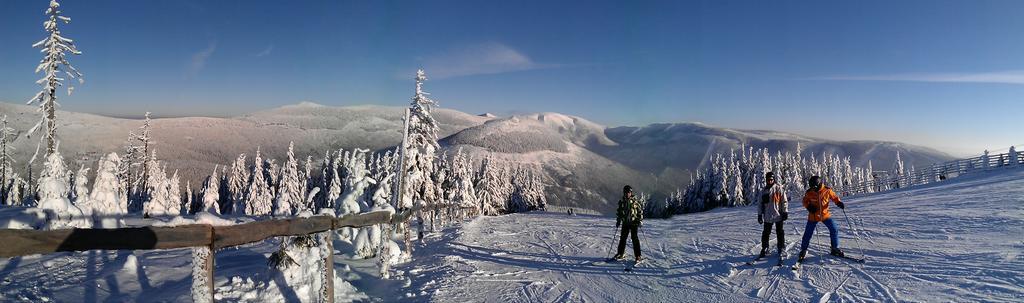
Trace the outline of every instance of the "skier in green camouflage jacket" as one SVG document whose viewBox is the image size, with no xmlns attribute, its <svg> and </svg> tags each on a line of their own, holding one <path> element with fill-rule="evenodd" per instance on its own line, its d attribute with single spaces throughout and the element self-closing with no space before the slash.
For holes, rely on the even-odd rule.
<svg viewBox="0 0 1024 303">
<path fill-rule="evenodd" d="M 622 227 L 617 253 L 613 258 L 617 260 L 623 259 L 625 250 L 627 234 L 632 237 L 633 249 L 636 261 L 638 262 L 642 260 L 640 243 L 638 235 L 638 230 L 642 224 L 643 216 L 643 211 L 641 203 L 633 194 L 631 186 L 626 185 L 623 190 L 623 195 L 618 204 L 616 222 L 616 228 Z"/>
</svg>

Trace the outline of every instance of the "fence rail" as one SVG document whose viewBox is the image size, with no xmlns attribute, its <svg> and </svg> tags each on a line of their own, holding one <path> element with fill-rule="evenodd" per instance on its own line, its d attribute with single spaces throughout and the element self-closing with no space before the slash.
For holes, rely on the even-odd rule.
<svg viewBox="0 0 1024 303">
<path fill-rule="evenodd" d="M 910 186 L 926 184 L 960 176 L 965 174 L 1008 167 L 1024 167 L 1024 151 L 1017 151 L 1012 146 L 1008 152 L 999 154 L 984 154 L 980 156 L 934 164 L 925 168 L 885 177 L 872 179 L 853 184 L 833 184 L 837 192 L 845 196 L 867 193 L 878 192 Z"/>
<path fill-rule="evenodd" d="M 545 205 L 545 211 L 549 212 L 566 213 L 571 209 L 573 214 L 578 214 L 595 215 L 599 216 L 603 214 L 595 210 L 586 208 L 569 206 L 562 206 L 547 204 L 549 205 Z"/>
<path fill-rule="evenodd" d="M 156 226 L 107 229 L 24 230 L 0 228 L 0 258 L 60 252 L 96 250 L 155 250 L 185 248 L 210 248 L 210 255 L 204 262 L 205 282 L 209 297 L 199 297 L 193 292 L 193 300 L 199 302 L 212 302 L 214 293 L 213 282 L 213 254 L 219 249 L 252 243 L 275 237 L 311 235 L 346 227 L 357 228 L 381 224 L 399 224 L 407 221 L 418 212 L 452 209 L 467 210 L 472 208 L 449 204 L 437 204 L 424 207 L 416 207 L 397 212 L 381 211 L 345 215 L 340 217 L 322 215 L 303 218 L 291 218 L 257 221 L 236 225 L 216 226 L 204 224 L 196 224 L 176 226 Z M 325 279 L 322 302 L 333 302 L 333 279 Z M 323 269 L 328 277 L 332 276 L 333 253 L 327 253 L 322 264 L 332 265 Z M 327 245 L 331 245 L 331 233 L 326 233 Z"/>
</svg>

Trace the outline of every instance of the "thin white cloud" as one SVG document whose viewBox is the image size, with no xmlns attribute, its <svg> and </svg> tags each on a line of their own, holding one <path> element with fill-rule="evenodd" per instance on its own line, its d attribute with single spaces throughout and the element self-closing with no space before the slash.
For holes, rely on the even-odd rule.
<svg viewBox="0 0 1024 303">
<path fill-rule="evenodd" d="M 496 74 L 520 71 L 559 67 L 559 64 L 542 64 L 534 61 L 526 55 L 519 51 L 501 43 L 491 42 L 460 47 L 426 57 L 422 61 L 422 66 L 427 72 L 429 77 L 437 79 L 476 75 Z M 411 73 L 401 75 L 406 79 Z"/>
<path fill-rule="evenodd" d="M 270 45 L 263 50 L 253 55 L 253 57 L 258 57 L 256 58 L 267 56 L 271 54 L 274 48 L 274 45 Z"/>
<path fill-rule="evenodd" d="M 208 47 L 192 55 L 190 60 L 186 68 L 186 77 L 189 78 L 196 76 L 198 73 L 204 69 L 209 58 L 216 50 L 216 42 L 211 42 Z"/>
<path fill-rule="evenodd" d="M 973 73 L 915 73 L 893 74 L 871 75 L 843 75 L 809 78 L 812 80 L 829 80 L 852 81 L 895 81 L 918 82 L 972 83 L 988 83 L 1011 84 L 1024 84 L 1024 70 L 1012 70 L 1008 71 L 981 72 Z"/>
</svg>

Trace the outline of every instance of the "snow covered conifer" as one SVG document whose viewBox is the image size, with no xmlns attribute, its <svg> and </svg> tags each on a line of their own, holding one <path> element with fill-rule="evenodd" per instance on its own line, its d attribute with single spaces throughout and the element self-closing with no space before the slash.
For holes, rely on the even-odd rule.
<svg viewBox="0 0 1024 303">
<path fill-rule="evenodd" d="M 69 187 L 68 172 L 59 152 L 55 151 L 47 156 L 43 170 L 40 175 L 39 184 L 37 187 L 39 199 L 38 207 L 47 211 L 47 222 L 44 229 L 56 229 L 73 227 L 86 228 L 89 224 L 83 217 L 83 213 L 80 208 L 72 204 L 68 198 Z"/>
<path fill-rule="evenodd" d="M 13 156 L 13 149 L 12 144 L 15 137 L 12 128 L 8 127 L 7 115 L 3 115 L 2 120 L 0 120 L 0 204 L 6 204 L 8 200 L 15 186 L 15 176 L 13 168 L 14 161 Z"/>
<path fill-rule="evenodd" d="M 300 171 L 294 153 L 294 144 L 293 142 L 288 145 L 287 159 L 282 168 L 279 179 L 280 179 L 276 197 L 274 201 L 274 209 L 273 211 L 275 216 L 291 216 L 303 203 L 303 197 L 305 192 L 306 184 L 300 180 Z"/>
<path fill-rule="evenodd" d="M 220 214 L 219 204 L 220 196 L 220 184 L 221 180 L 218 174 L 218 166 L 215 165 L 212 173 L 204 182 L 201 195 L 202 195 L 201 201 L 201 205 L 198 211 L 202 212 L 203 211 L 215 214 Z"/>
<path fill-rule="evenodd" d="M 72 185 L 72 191 L 70 197 L 75 204 L 79 204 L 83 202 L 88 199 L 89 192 L 88 185 L 88 173 L 89 169 L 83 163 L 74 175 L 74 179 Z"/>
<path fill-rule="evenodd" d="M 116 153 L 111 153 L 99 160 L 96 177 L 89 197 L 88 202 L 85 206 L 79 205 L 83 208 L 89 208 L 94 217 L 94 222 L 97 222 L 100 227 L 107 228 L 114 228 L 119 227 L 119 220 L 111 217 L 122 216 L 127 213 L 127 205 L 124 201 L 125 198 L 120 189 L 121 183 L 118 179 L 118 167 L 120 167 L 120 159 Z"/>
<path fill-rule="evenodd" d="M 251 216 L 263 216 L 271 214 L 273 200 L 273 196 L 270 190 L 264 171 L 264 162 L 260 154 L 260 150 L 258 148 L 254 160 L 254 164 L 246 196 L 245 210 L 245 214 Z"/>
<path fill-rule="evenodd" d="M 241 153 L 232 165 L 230 178 L 228 182 L 228 190 L 230 193 L 230 202 L 225 212 L 224 213 L 230 214 L 235 213 L 242 214 L 245 209 L 245 194 L 248 186 L 249 176 L 250 175 L 245 162 L 246 155 Z"/>
<path fill-rule="evenodd" d="M 347 156 L 344 165 L 346 171 L 344 183 L 346 189 L 345 193 L 339 200 L 336 212 L 338 216 L 355 213 L 359 213 L 364 207 L 368 207 L 369 203 L 363 200 L 363 198 L 366 188 L 378 182 L 367 176 L 366 163 L 366 156 L 367 150 L 357 149 Z"/>
<path fill-rule="evenodd" d="M 38 103 L 40 107 L 39 111 L 42 115 L 40 122 L 29 131 L 30 135 L 41 126 L 45 128 L 45 133 L 41 139 L 46 142 L 46 157 L 56 152 L 57 145 L 56 132 L 57 124 L 55 115 L 57 104 L 57 89 L 64 84 L 65 77 L 72 79 L 77 79 L 82 83 L 82 74 L 69 63 L 66 54 L 78 55 L 82 53 L 75 46 L 73 41 L 61 35 L 59 28 L 61 22 L 68 24 L 72 20 L 68 17 L 61 15 L 60 4 L 55 0 L 51 0 L 45 14 L 49 17 L 44 23 L 44 28 L 48 33 L 47 37 L 34 44 L 32 48 L 41 48 L 44 57 L 36 69 L 36 73 L 44 72 L 44 77 L 35 82 L 43 87 L 28 103 Z M 67 90 L 69 96 L 74 89 L 70 85 Z"/>
<path fill-rule="evenodd" d="M 427 79 L 423 70 L 418 70 L 415 78 L 416 82 L 415 92 L 410 107 L 408 126 L 408 136 L 405 140 L 404 163 L 404 170 L 406 176 L 402 183 L 403 187 L 403 198 L 400 207 L 405 208 L 412 207 L 413 201 L 420 201 L 424 199 L 423 190 L 429 183 L 436 156 L 436 151 L 439 147 L 437 140 L 439 128 L 437 123 L 430 113 L 431 106 L 436 105 L 435 101 L 429 98 L 429 94 L 422 89 L 423 84 Z"/>
</svg>

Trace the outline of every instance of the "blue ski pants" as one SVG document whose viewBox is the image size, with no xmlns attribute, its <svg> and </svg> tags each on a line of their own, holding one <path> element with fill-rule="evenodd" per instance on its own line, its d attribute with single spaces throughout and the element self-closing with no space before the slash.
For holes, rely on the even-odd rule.
<svg viewBox="0 0 1024 303">
<path fill-rule="evenodd" d="M 818 222 L 812 221 L 807 221 L 801 244 L 801 251 L 805 251 L 808 247 L 810 243 L 811 238 Z M 831 248 L 838 248 L 839 244 L 838 231 L 832 219 L 830 218 L 821 222 L 827 227 L 829 231 Z"/>
</svg>

